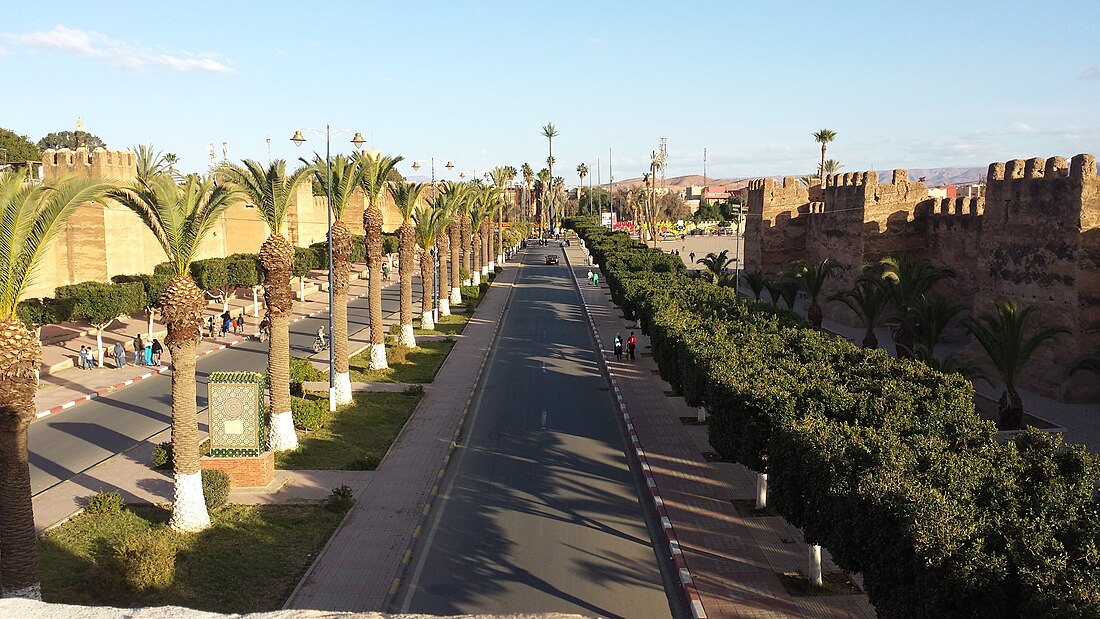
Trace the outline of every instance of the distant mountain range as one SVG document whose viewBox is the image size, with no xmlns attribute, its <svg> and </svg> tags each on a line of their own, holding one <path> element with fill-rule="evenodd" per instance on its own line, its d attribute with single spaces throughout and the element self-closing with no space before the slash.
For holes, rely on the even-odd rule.
<svg viewBox="0 0 1100 619">
<path fill-rule="evenodd" d="M 972 184 L 986 179 L 987 167 L 958 167 L 950 168 L 908 169 L 910 180 L 916 182 L 923 176 L 925 184 L 930 187 L 945 185 L 957 185 Z M 702 175 L 686 175 L 666 178 L 663 185 L 671 188 L 684 189 L 693 185 L 699 186 L 705 184 Z M 744 188 L 751 179 L 760 177 L 728 178 L 717 178 L 707 176 L 705 185 L 720 185 L 735 189 Z M 631 187 L 640 186 L 644 183 L 641 177 L 614 182 L 615 187 Z M 879 170 L 879 183 L 889 183 L 892 179 L 892 170 Z M 781 179 L 783 176 L 775 176 L 771 178 Z M 657 186 L 661 186 L 660 180 Z"/>
</svg>

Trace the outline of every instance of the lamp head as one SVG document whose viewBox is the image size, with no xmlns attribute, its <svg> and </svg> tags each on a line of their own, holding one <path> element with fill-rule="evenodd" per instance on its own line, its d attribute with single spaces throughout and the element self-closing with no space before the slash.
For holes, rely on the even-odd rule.
<svg viewBox="0 0 1100 619">
<path fill-rule="evenodd" d="M 299 146 L 307 140 L 302 134 L 300 130 L 296 130 L 291 140 L 297 146 Z"/>
<path fill-rule="evenodd" d="M 450 161 L 448 161 L 445 167 L 450 170 L 451 169 L 452 169 L 455 167 L 453 163 Z"/>
<path fill-rule="evenodd" d="M 366 140 L 363 137 L 360 132 L 357 131 L 351 141 L 351 142 L 357 149 L 361 149 Z"/>
<path fill-rule="evenodd" d="M 414 171 L 419 169 L 421 167 L 418 162 L 414 161 L 411 167 Z"/>
</svg>

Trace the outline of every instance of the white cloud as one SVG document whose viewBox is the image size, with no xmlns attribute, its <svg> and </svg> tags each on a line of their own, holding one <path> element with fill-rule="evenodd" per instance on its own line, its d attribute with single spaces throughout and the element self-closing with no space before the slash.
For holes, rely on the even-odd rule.
<svg viewBox="0 0 1100 619">
<path fill-rule="evenodd" d="M 1080 75 L 1079 79 L 1086 80 L 1100 80 L 1100 62 L 1099 62 L 1089 67 Z"/>
<path fill-rule="evenodd" d="M 591 44 L 596 45 L 600 45 L 604 43 L 604 39 L 597 37 L 589 37 L 588 42 Z"/>
<path fill-rule="evenodd" d="M 1017 121 L 1011 124 L 1009 127 L 1008 133 L 1013 134 L 1030 134 L 1038 132 L 1035 128 L 1025 123 Z"/>
<path fill-rule="evenodd" d="M 20 33 L 0 33 L 0 39 L 13 46 L 58 51 L 104 61 L 126 70 L 147 70 L 166 69 L 176 71 L 198 71 L 227 74 L 237 73 L 232 66 L 216 58 L 210 53 L 193 53 L 185 51 L 170 52 L 151 48 L 136 42 L 115 39 L 98 32 L 78 30 L 59 25 L 48 31 Z"/>
</svg>

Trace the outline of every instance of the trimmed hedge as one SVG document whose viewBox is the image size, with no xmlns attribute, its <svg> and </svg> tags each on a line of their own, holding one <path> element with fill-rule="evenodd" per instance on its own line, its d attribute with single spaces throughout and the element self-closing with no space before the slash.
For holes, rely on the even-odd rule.
<svg viewBox="0 0 1100 619">
<path fill-rule="evenodd" d="M 594 220 L 565 220 L 579 233 L 604 272 L 614 300 L 650 337 L 661 376 L 692 405 L 704 405 L 710 414 L 710 443 L 717 453 L 769 474 L 770 504 L 804 533 L 808 542 L 826 546 L 840 568 L 863 573 L 865 588 L 880 617 L 1100 617 L 1100 504 L 1095 489 L 1100 473 L 1100 461 L 1081 447 L 1063 444 L 1061 438 L 1030 430 L 1005 443 L 996 442 L 994 424 L 980 420 L 974 410 L 972 385 L 960 376 L 942 374 L 919 362 L 892 358 L 882 351 L 860 349 L 832 335 L 812 329 L 802 318 L 764 303 L 737 300 L 732 289 L 687 276 L 679 259 L 602 228 Z"/>
</svg>

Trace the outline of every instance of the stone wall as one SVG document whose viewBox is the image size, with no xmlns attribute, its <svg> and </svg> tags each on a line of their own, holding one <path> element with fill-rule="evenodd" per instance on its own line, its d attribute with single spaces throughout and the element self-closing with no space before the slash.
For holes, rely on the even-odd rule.
<svg viewBox="0 0 1100 619">
<path fill-rule="evenodd" d="M 891 184 L 879 184 L 876 172 L 857 172 L 829 176 L 820 192 L 821 201 L 810 201 L 807 190 L 790 178 L 781 185 L 773 179 L 759 179 L 749 182 L 746 240 L 746 269 L 776 273 L 792 260 L 834 258 L 845 268 L 825 286 L 826 296 L 851 286 L 864 264 L 894 253 L 926 258 L 953 269 L 958 275 L 937 290 L 961 303 L 974 314 L 990 311 L 995 303 L 1010 301 L 1020 306 L 1035 307 L 1044 324 L 1069 326 L 1073 335 L 1040 351 L 1024 385 L 1063 399 L 1100 398 L 1100 385 L 1090 374 L 1080 373 L 1071 380 L 1064 376 L 1065 365 L 1077 355 L 1100 348 L 1100 184 L 1093 155 L 1077 155 L 1070 163 L 1061 157 L 990 164 L 985 198 L 932 199 L 923 183 L 909 181 L 906 170 L 893 170 Z M 825 304 L 825 315 L 852 325 L 855 316 L 842 304 Z"/>
</svg>

